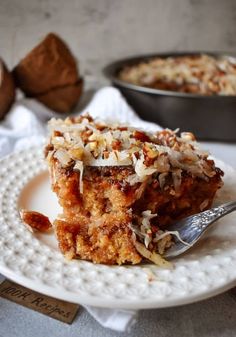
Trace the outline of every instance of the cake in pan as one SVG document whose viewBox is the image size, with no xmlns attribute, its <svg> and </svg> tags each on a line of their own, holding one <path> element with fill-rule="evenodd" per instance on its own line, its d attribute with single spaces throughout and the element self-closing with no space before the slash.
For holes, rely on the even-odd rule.
<svg viewBox="0 0 236 337">
<path fill-rule="evenodd" d="M 235 59 L 232 57 L 220 56 L 222 57 L 215 57 L 203 54 L 192 55 L 165 57 L 155 57 L 143 62 L 129 66 L 124 67 L 119 74 L 119 79 L 129 83 L 141 86 L 162 90 L 210 96 L 220 95 L 221 96 L 236 96 L 236 66 Z"/>
</svg>

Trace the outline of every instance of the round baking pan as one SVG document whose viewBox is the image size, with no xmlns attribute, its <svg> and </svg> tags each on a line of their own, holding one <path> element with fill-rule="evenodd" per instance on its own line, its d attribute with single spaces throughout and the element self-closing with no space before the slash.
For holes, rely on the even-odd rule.
<svg viewBox="0 0 236 337">
<path fill-rule="evenodd" d="M 155 89 L 136 85 L 123 81 L 118 78 L 118 74 L 124 67 L 138 64 L 138 63 L 147 61 L 155 57 L 163 57 L 190 56 L 204 54 L 216 57 L 227 57 L 236 60 L 236 56 L 231 53 L 207 52 L 175 52 L 169 53 L 154 54 L 123 59 L 112 63 L 106 66 L 103 71 L 106 77 L 111 81 L 114 86 L 118 88 L 129 103 L 139 115 L 143 119 L 157 123 L 164 127 L 173 129 L 180 128 L 180 131 L 191 131 L 196 135 L 198 139 L 207 140 L 232 141 L 236 141 L 236 96 L 222 96 L 218 95 L 210 96 Z"/>
</svg>

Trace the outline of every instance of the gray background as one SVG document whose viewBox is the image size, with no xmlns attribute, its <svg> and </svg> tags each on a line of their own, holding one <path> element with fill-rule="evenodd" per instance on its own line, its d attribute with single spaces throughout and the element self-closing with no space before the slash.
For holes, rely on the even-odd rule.
<svg viewBox="0 0 236 337">
<path fill-rule="evenodd" d="M 226 50 L 234 52 L 236 45 L 236 0 L 180 0 L 176 1 L 132 0 L 123 1 L 119 0 L 8 0 L 0 0 L 0 55 L 11 68 L 50 31 L 56 32 L 65 39 L 80 62 L 80 69 L 86 80 L 103 84 L 101 68 L 109 62 L 119 58 L 135 54 L 174 50 Z M 70 326 L 64 324 L 0 298 L 0 337 L 4 337 L 79 336 L 100 336 L 105 337 L 126 336 L 193 337 L 232 337 L 236 335 L 236 296 L 235 289 L 231 291 L 200 303 L 175 308 L 141 311 L 138 322 L 130 334 L 121 334 L 103 328 L 81 308 L 76 321 Z M 207 144 L 214 154 L 236 166 L 235 145 L 220 147 L 216 144 Z"/>
<path fill-rule="evenodd" d="M 110 61 L 129 55 L 161 51 L 180 50 L 207 50 L 211 51 L 222 50 L 235 51 L 236 43 L 236 1 L 230 0 L 121 0 L 0 0 L 0 54 L 11 68 L 50 31 L 57 32 L 65 39 L 80 62 L 81 72 L 85 75 L 93 74 L 97 78 L 101 78 L 101 68 Z"/>
</svg>

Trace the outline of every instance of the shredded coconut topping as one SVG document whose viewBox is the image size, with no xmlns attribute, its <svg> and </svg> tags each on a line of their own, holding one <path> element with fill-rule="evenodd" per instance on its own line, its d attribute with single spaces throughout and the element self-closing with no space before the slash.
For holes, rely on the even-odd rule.
<svg viewBox="0 0 236 337">
<path fill-rule="evenodd" d="M 154 251 L 162 254 L 168 248 L 172 245 L 172 236 L 175 236 L 179 241 L 188 246 L 192 246 L 190 244 L 182 239 L 178 231 L 161 230 L 158 226 L 158 214 L 152 214 L 150 210 L 147 210 L 142 212 L 141 220 L 141 224 L 137 225 L 131 224 L 129 226 L 132 231 L 134 235 L 133 241 L 137 241 L 138 236 L 139 241 L 144 244 L 145 250 L 150 253 Z M 150 223 L 155 217 L 154 224 Z M 149 246 L 151 246 L 151 251 L 149 247 Z"/>
<path fill-rule="evenodd" d="M 193 134 L 188 132 L 182 133 L 178 136 L 175 132 L 168 129 L 152 134 L 143 131 L 139 131 L 129 127 L 118 125 L 108 125 L 98 121 L 95 121 L 88 115 L 72 118 L 68 118 L 64 120 L 54 118 L 49 122 L 50 138 L 46 150 L 46 156 L 48 161 L 57 160 L 62 167 L 80 171 L 80 192 L 83 192 L 82 181 L 83 170 L 85 166 L 133 166 L 134 172 L 126 178 L 126 182 L 132 185 L 144 181 L 154 174 L 156 174 L 161 188 L 164 188 L 166 178 L 171 175 L 176 192 L 181 184 L 181 179 L 183 171 L 206 180 L 215 175 L 215 169 L 213 161 L 207 159 L 208 153 L 200 150 Z"/>
<path fill-rule="evenodd" d="M 226 57 L 221 57 L 217 58 L 207 55 L 196 55 L 194 56 L 183 56 L 163 58 L 154 58 L 146 62 L 142 62 L 136 65 L 128 66 L 121 70 L 119 77 L 121 80 L 142 86 L 154 88 L 181 92 L 192 93 L 207 95 L 236 95 L 236 63 L 234 58 Z"/>
</svg>

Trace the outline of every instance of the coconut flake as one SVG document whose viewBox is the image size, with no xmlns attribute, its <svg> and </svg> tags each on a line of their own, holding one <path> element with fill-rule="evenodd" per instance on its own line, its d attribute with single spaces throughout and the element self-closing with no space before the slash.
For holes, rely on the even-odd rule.
<svg viewBox="0 0 236 337">
<path fill-rule="evenodd" d="M 163 267 L 172 268 L 172 264 L 168 261 L 166 260 L 159 254 L 158 253 L 149 251 L 143 244 L 135 240 L 134 243 L 134 245 L 137 250 L 142 256 L 151 261 L 155 264 L 161 267 Z"/>
<path fill-rule="evenodd" d="M 79 182 L 79 186 L 80 192 L 82 195 L 83 191 L 83 174 L 84 166 L 82 161 L 76 161 L 76 164 L 74 166 L 74 170 L 78 170 L 80 173 Z"/>
<path fill-rule="evenodd" d="M 88 118 L 83 118 L 79 117 L 73 120 L 68 118 L 64 121 L 60 119 L 52 119 L 49 124 L 50 131 L 61 131 L 62 136 L 55 136 L 52 132 L 51 142 L 54 146 L 55 152 L 55 156 L 63 166 L 67 166 L 73 158 L 67 152 L 71 149 L 79 147 L 84 149 L 83 162 L 84 166 L 133 166 L 136 175 L 127 177 L 126 181 L 133 185 L 137 182 L 142 182 L 154 173 L 159 173 L 159 179 L 160 187 L 163 188 L 167 174 L 172 173 L 175 190 L 177 190 L 181 183 L 181 170 L 185 170 L 194 176 L 200 177 L 204 179 L 215 175 L 214 167 L 206 161 L 207 154 L 199 150 L 192 134 L 188 133 L 182 133 L 180 138 L 173 131 L 167 129 L 163 134 L 159 133 L 153 135 L 143 132 L 149 137 L 150 141 L 144 143 L 134 137 L 134 129 L 129 127 L 124 130 L 117 126 L 112 125 L 104 125 L 99 129 L 100 125 Z M 148 153 L 144 153 L 144 146 L 145 144 L 159 154 L 154 161 L 148 161 Z M 117 140 L 121 143 L 119 150 L 113 150 L 112 143 Z M 167 145 L 170 139 L 172 145 Z M 163 141 L 163 146 L 158 143 Z M 106 153 L 105 159 L 103 154 Z"/>
<path fill-rule="evenodd" d="M 172 235 L 176 236 L 180 242 L 181 242 L 185 245 L 191 247 L 192 245 L 182 239 L 181 239 L 180 235 L 178 231 L 170 231 L 166 230 L 168 231 L 163 232 L 165 233 L 159 234 L 157 232 L 156 236 L 153 240 L 154 243 L 155 241 L 155 243 L 164 238 L 165 236 Z"/>
<path fill-rule="evenodd" d="M 206 199 L 201 203 L 199 209 L 200 207 L 200 211 L 202 211 L 207 207 L 209 203 L 209 199 Z"/>
<path fill-rule="evenodd" d="M 65 140 L 64 137 L 56 136 L 58 137 L 53 137 L 52 140 L 52 144 L 54 145 L 63 146 L 65 144 Z"/>
<path fill-rule="evenodd" d="M 163 190 L 163 188 L 165 184 L 165 179 L 168 174 L 166 171 L 165 173 L 163 173 L 159 174 L 158 179 L 161 190 Z"/>
<path fill-rule="evenodd" d="M 173 172 L 172 173 L 173 182 L 175 191 L 177 192 L 179 189 L 181 185 L 181 174 L 182 170 L 180 169 L 178 169 Z"/>
<path fill-rule="evenodd" d="M 141 225 L 140 227 L 141 233 L 144 239 L 144 243 L 147 248 L 152 240 L 152 233 L 150 220 L 156 217 L 158 215 L 156 214 L 152 214 L 150 210 L 147 210 L 142 212 L 142 217 L 143 217 L 141 221 Z"/>
<path fill-rule="evenodd" d="M 63 149 L 59 149 L 55 151 L 54 156 L 60 163 L 63 167 L 65 167 L 69 165 L 69 164 L 72 160 L 67 151 Z"/>
<path fill-rule="evenodd" d="M 140 178 L 142 177 L 140 177 L 136 174 L 132 174 L 125 178 L 125 181 L 131 186 L 135 185 L 136 183 L 143 182 L 145 179 L 145 177 Z"/>
<path fill-rule="evenodd" d="M 151 175 L 157 171 L 157 169 L 155 168 L 151 168 L 147 167 L 144 163 L 144 157 L 143 152 L 141 156 L 137 161 L 135 165 L 135 170 L 136 174 L 140 177 L 147 176 Z"/>
</svg>

